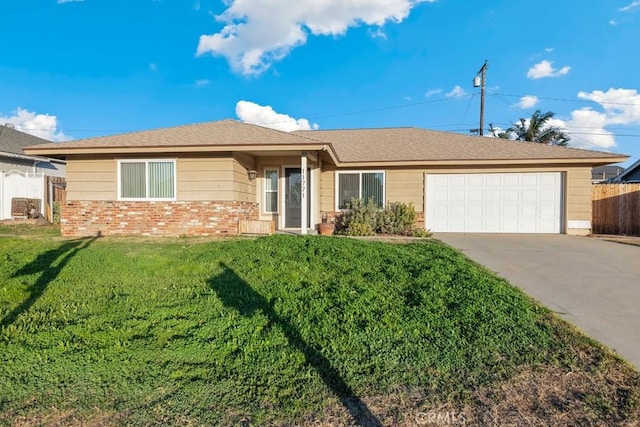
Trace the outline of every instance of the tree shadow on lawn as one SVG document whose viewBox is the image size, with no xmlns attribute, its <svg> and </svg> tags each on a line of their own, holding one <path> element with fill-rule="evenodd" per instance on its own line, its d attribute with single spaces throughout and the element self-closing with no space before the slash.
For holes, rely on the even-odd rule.
<svg viewBox="0 0 640 427">
<path fill-rule="evenodd" d="M 29 295 L 24 301 L 4 317 L 0 323 L 0 328 L 4 328 L 12 324 L 20 315 L 28 310 L 40 297 L 45 291 L 49 284 L 56 279 L 62 270 L 73 257 L 81 250 L 86 248 L 100 236 L 95 237 L 71 240 L 64 243 L 56 248 L 43 253 L 37 256 L 37 258 L 14 273 L 11 277 L 15 278 L 32 274 L 41 273 L 36 281 L 28 287 Z"/>
<path fill-rule="evenodd" d="M 342 404 L 349 412 L 355 423 L 362 426 L 381 426 L 380 422 L 371 412 L 365 403 L 360 399 L 343 379 L 331 363 L 321 352 L 305 342 L 299 331 L 284 318 L 278 315 L 266 298 L 258 293 L 245 281 L 235 273 L 233 269 L 221 262 L 222 273 L 209 279 L 208 284 L 217 294 L 225 306 L 237 310 L 241 315 L 249 317 L 260 311 L 267 317 L 270 323 L 279 327 L 287 338 L 288 342 L 304 355 L 306 362 L 316 370 L 327 387 L 338 397 Z"/>
</svg>

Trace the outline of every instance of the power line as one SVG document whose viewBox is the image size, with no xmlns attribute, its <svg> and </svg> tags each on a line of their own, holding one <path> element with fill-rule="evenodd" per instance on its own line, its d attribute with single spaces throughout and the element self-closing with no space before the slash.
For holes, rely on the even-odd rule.
<svg viewBox="0 0 640 427">
<path fill-rule="evenodd" d="M 598 101 L 587 99 L 574 99 L 551 97 L 545 97 L 535 96 L 539 99 L 567 102 L 586 103 L 594 103 L 604 105 L 612 105 L 635 106 L 640 106 L 640 103 L 628 103 L 616 102 Z M 521 98 L 525 96 L 532 96 L 530 95 L 519 95 L 499 93 L 493 93 L 488 96 L 501 96 Z"/>
</svg>

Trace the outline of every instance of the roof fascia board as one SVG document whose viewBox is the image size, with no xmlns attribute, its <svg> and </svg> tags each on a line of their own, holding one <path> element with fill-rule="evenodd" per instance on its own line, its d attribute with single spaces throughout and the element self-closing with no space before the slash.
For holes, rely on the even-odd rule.
<svg viewBox="0 0 640 427">
<path fill-rule="evenodd" d="M 622 157 L 600 158 L 566 158 L 548 159 L 544 158 L 538 159 L 501 159 L 479 160 L 445 160 L 423 161 L 402 161 L 368 162 L 339 162 L 338 167 L 378 167 L 401 166 L 484 166 L 498 165 L 500 166 L 509 165 L 553 165 L 562 164 L 591 165 L 595 164 L 600 165 L 610 164 L 625 161 L 627 157 L 621 156 Z"/>
<path fill-rule="evenodd" d="M 284 144 L 271 144 L 267 145 L 221 145 L 213 146 L 209 145 L 197 146 L 154 146 L 142 147 L 138 146 L 124 147 L 77 147 L 43 148 L 33 147 L 25 148 L 30 154 L 39 155 L 61 155 L 84 154 L 129 154 L 134 153 L 138 154 L 153 153 L 208 152 L 238 152 L 261 151 L 321 151 L 330 149 L 328 144 L 302 144 L 298 145 Z"/>
</svg>

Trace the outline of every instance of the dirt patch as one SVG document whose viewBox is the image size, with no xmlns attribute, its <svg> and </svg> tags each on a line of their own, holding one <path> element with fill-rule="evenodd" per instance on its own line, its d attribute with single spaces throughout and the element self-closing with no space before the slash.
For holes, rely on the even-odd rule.
<svg viewBox="0 0 640 427">
<path fill-rule="evenodd" d="M 636 246 L 640 246 L 640 236 L 630 236 L 608 235 L 593 235 L 590 237 L 603 240 L 619 243 L 631 245 Z"/>
<path fill-rule="evenodd" d="M 63 410 L 56 408 L 52 408 L 47 414 L 27 415 L 12 417 L 10 413 L 0 416 L 0 421 L 8 421 L 10 426 L 15 427 L 32 427 L 39 426 L 62 427 L 100 427 L 114 425 L 117 418 L 115 412 L 106 412 L 97 408 L 92 411 L 88 414 L 80 414 L 71 410 Z"/>
</svg>

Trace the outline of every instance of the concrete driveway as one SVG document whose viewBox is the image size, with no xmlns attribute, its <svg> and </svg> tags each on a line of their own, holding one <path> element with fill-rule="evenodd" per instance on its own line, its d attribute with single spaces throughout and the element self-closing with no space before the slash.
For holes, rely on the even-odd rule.
<svg viewBox="0 0 640 427">
<path fill-rule="evenodd" d="M 640 365 L 640 247 L 605 241 L 600 239 L 559 235 L 452 234 L 446 233 L 435 233 L 434 237 L 460 250 L 472 259 L 498 274 L 517 286 L 590 336 L 612 349 L 638 369 Z"/>
</svg>

